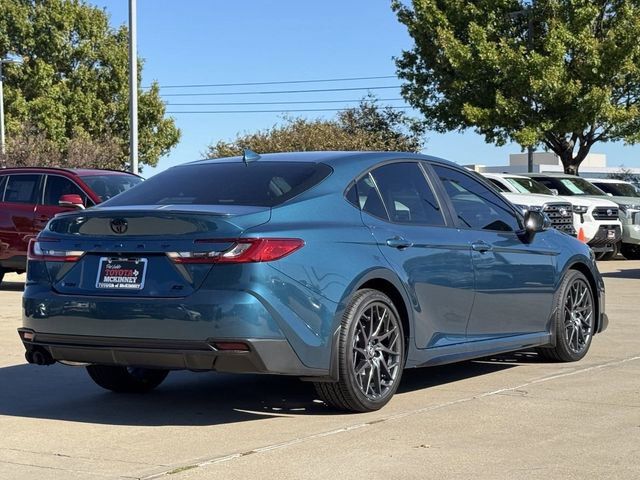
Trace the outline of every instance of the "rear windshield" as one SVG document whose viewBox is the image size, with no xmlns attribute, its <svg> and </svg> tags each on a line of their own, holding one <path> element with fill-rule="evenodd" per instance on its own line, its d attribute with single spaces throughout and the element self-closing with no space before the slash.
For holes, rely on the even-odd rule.
<svg viewBox="0 0 640 480">
<path fill-rule="evenodd" d="M 191 164 L 172 168 L 156 175 L 147 180 L 134 189 L 126 192 L 105 204 L 107 206 L 143 205 L 173 205 L 177 204 L 262 206 L 271 207 L 278 205 L 316 185 L 332 171 L 328 165 L 303 162 L 259 162 L 245 163 L 211 163 Z"/>
<path fill-rule="evenodd" d="M 126 191 L 144 181 L 138 176 L 126 174 L 110 174 L 108 175 L 93 175 L 80 177 L 100 199 L 103 202 L 121 193 Z"/>
</svg>

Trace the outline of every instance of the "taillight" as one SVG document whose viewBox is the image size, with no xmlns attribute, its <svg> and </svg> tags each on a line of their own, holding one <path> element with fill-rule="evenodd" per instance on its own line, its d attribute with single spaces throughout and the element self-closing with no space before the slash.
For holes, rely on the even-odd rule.
<svg viewBox="0 0 640 480">
<path fill-rule="evenodd" d="M 304 241 L 300 239 L 270 238 L 245 238 L 247 239 L 224 240 L 199 240 L 195 243 L 225 243 L 234 242 L 230 248 L 220 251 L 184 252 L 168 252 L 167 255 L 173 262 L 181 264 L 226 263 L 240 263 L 267 262 L 280 259 L 290 254 L 304 246 Z"/>
<path fill-rule="evenodd" d="M 55 262 L 76 262 L 84 255 L 85 251 L 67 250 L 60 250 L 43 246 L 43 242 L 51 243 L 58 241 L 51 239 L 31 239 L 29 242 L 27 260 L 33 260 Z"/>
</svg>

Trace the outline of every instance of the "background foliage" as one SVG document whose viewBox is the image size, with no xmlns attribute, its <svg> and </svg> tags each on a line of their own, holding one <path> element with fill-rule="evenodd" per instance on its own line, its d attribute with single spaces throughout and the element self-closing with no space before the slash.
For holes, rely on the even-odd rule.
<svg viewBox="0 0 640 480">
<path fill-rule="evenodd" d="M 0 57 L 15 56 L 22 58 L 22 65 L 4 65 L 5 107 L 7 128 L 8 162 L 18 163 L 22 162 L 37 163 L 37 155 L 29 161 L 25 156 L 24 146 L 31 143 L 37 144 L 53 158 L 58 154 L 56 163 L 64 165 L 76 154 L 79 142 L 86 148 L 89 142 L 109 153 L 109 165 L 102 165 L 103 159 L 87 157 L 88 166 L 125 166 L 128 161 L 129 120 L 128 115 L 128 35 L 125 26 L 115 29 L 109 26 L 107 13 L 81 0 L 0 0 Z M 171 118 L 165 118 L 165 107 L 159 95 L 158 85 L 154 84 L 150 89 L 139 92 L 139 163 L 153 166 L 178 142 L 180 133 Z M 137 74 L 140 80 L 141 66 Z M 12 161 L 13 155 L 20 158 Z"/>
<path fill-rule="evenodd" d="M 240 134 L 232 141 L 220 141 L 208 147 L 207 157 L 216 158 L 241 154 L 245 147 L 260 153 L 297 151 L 355 150 L 400 151 L 418 152 L 425 142 L 423 129 L 416 121 L 406 116 L 404 112 L 388 107 L 379 106 L 376 100 L 372 95 L 361 101 L 358 107 L 339 111 L 335 119 L 327 120 L 310 120 L 303 118 L 285 118 L 284 122 L 267 129 L 251 133 Z"/>
<path fill-rule="evenodd" d="M 541 145 L 559 155 L 568 173 L 576 173 L 580 164 L 595 143 L 618 140 L 636 144 L 640 138 L 640 5 L 638 1 L 540 0 L 523 3 L 515 0 L 414 0 L 410 5 L 394 0 L 392 4 L 400 22 L 406 26 L 415 46 L 397 58 L 398 74 L 405 82 L 402 94 L 408 102 L 423 113 L 427 126 L 438 131 L 461 130 L 473 128 L 489 142 L 501 145 L 514 140 L 524 147 Z"/>
</svg>

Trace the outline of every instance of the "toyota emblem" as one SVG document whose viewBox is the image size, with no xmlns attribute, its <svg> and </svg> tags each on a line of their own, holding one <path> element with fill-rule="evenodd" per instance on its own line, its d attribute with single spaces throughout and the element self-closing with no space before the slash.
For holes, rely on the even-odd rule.
<svg viewBox="0 0 640 480">
<path fill-rule="evenodd" d="M 111 219 L 110 226 L 112 231 L 117 234 L 124 234 L 128 229 L 128 221 L 122 218 L 117 218 L 112 220 Z"/>
<path fill-rule="evenodd" d="M 613 213 L 612 209 L 607 209 L 606 214 L 607 212 L 607 216 L 612 216 L 613 214 Z"/>
</svg>

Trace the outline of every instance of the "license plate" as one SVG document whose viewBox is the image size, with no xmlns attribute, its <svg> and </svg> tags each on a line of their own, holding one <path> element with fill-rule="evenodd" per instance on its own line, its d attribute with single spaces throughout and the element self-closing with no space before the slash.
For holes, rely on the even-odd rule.
<svg viewBox="0 0 640 480">
<path fill-rule="evenodd" d="M 611 240 L 615 239 L 616 234 L 615 230 L 608 230 L 607 233 L 607 239 Z"/>
<path fill-rule="evenodd" d="M 99 263 L 98 276 L 95 288 L 104 289 L 133 290 L 140 290 L 144 288 L 147 263 L 147 258 L 116 258 L 102 257 Z"/>
</svg>

